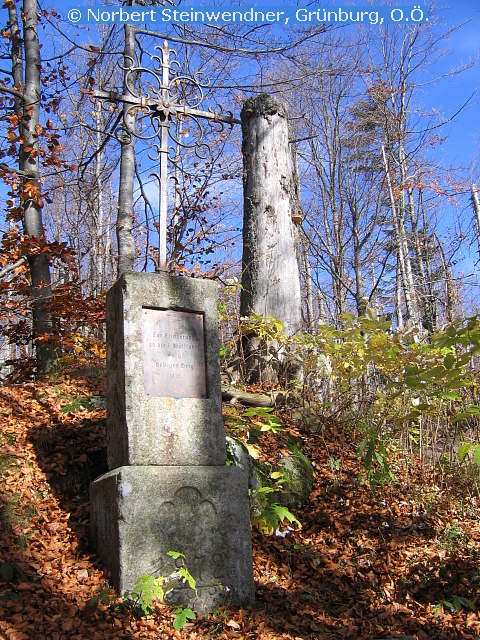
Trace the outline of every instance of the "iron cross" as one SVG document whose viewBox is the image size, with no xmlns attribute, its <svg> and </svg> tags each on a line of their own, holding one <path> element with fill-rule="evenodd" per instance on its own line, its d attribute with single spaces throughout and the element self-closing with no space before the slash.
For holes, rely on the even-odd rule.
<svg viewBox="0 0 480 640">
<path fill-rule="evenodd" d="M 198 119 L 204 119 L 219 123 L 240 124 L 240 120 L 234 118 L 232 113 L 226 114 L 198 109 L 204 98 L 203 90 L 206 85 L 201 83 L 196 76 L 191 77 L 177 73 L 171 75 L 172 65 L 179 69 L 178 61 L 170 59 L 170 53 L 176 54 L 174 50 L 170 50 L 166 39 L 161 47 L 154 47 L 158 53 L 151 56 L 150 61 L 154 63 L 153 69 L 139 66 L 131 66 L 125 70 L 126 78 L 125 86 L 129 87 L 129 75 L 132 87 L 127 95 L 114 91 L 83 91 L 93 98 L 126 105 L 130 105 L 124 112 L 142 113 L 149 117 L 154 130 L 153 135 L 145 135 L 125 125 L 128 132 L 135 137 L 145 140 L 157 139 L 160 143 L 153 144 L 158 153 L 154 158 L 149 154 L 150 159 L 159 160 L 160 168 L 159 174 L 155 172 L 151 174 L 158 179 L 160 187 L 159 222 L 159 258 L 156 271 L 167 271 L 167 221 L 168 199 L 168 162 L 170 157 L 169 150 L 170 122 L 190 119 L 195 121 L 200 130 L 200 135 L 193 144 L 180 143 L 181 146 L 194 147 L 197 153 L 200 146 L 207 146 L 203 141 L 203 130 Z M 137 95 L 135 89 L 136 79 L 143 73 L 148 74 L 151 93 L 145 96 Z M 183 100 L 178 87 L 190 87 L 190 97 L 184 91 Z M 156 86 L 152 86 L 152 77 Z"/>
</svg>

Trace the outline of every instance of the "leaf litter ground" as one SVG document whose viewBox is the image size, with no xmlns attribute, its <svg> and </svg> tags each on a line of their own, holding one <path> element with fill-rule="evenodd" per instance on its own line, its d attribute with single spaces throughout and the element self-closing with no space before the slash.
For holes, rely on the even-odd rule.
<svg viewBox="0 0 480 640">
<path fill-rule="evenodd" d="M 102 604 L 92 613 L 84 605 L 102 589 L 108 589 L 108 576 L 88 544 L 89 503 L 88 482 L 106 470 L 105 412 L 100 397 L 105 393 L 102 369 L 67 371 L 55 379 L 34 383 L 3 384 L 0 388 L 0 523 L 1 527 L 0 638 L 9 640 L 38 639 L 183 638 L 244 638 L 277 639 L 351 638 L 374 639 L 409 635 L 421 640 L 450 640 L 480 637 L 478 610 L 480 590 L 478 499 L 467 491 L 464 483 L 452 478 L 441 492 L 412 460 L 410 466 L 397 466 L 397 484 L 374 495 L 357 481 L 362 466 L 356 455 L 357 443 L 349 431 L 334 423 L 325 423 L 316 434 L 287 422 L 287 434 L 299 441 L 315 465 L 314 487 L 308 503 L 295 514 L 302 523 L 302 529 L 271 537 L 252 531 L 257 604 L 249 609 L 228 608 L 187 623 L 181 632 L 174 630 L 172 608 L 159 603 L 154 614 L 138 620 L 130 611 L 119 612 L 113 601 L 108 605 Z M 257 443 L 262 459 L 272 462 L 287 454 L 280 435 L 265 432 Z M 466 605 L 458 612 L 442 602 L 456 598 L 472 602 L 475 612 Z"/>
</svg>

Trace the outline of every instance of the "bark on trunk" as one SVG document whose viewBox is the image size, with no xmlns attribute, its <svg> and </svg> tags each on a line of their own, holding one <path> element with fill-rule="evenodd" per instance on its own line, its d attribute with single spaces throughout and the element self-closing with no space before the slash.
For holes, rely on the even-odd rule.
<svg viewBox="0 0 480 640">
<path fill-rule="evenodd" d="M 471 191 L 476 223 L 477 235 L 477 239 L 479 247 L 479 254 L 480 252 L 480 201 L 477 184 L 472 184 Z"/>
<path fill-rule="evenodd" d="M 303 241 L 302 246 L 303 257 L 305 272 L 306 300 L 306 307 L 308 327 L 308 331 L 313 334 L 316 333 L 314 321 L 313 298 L 312 278 L 308 245 L 307 241 Z"/>
<path fill-rule="evenodd" d="M 313 303 L 312 276 L 311 271 L 309 251 L 309 239 L 301 225 L 303 221 L 303 211 L 301 203 L 301 190 L 297 148 L 297 142 L 294 138 L 294 134 L 291 130 L 288 137 L 291 141 L 291 149 L 293 164 L 294 198 L 294 208 L 292 217 L 297 224 L 295 230 L 297 253 L 297 260 L 299 267 L 299 274 L 301 277 L 303 265 L 306 293 L 306 308 L 307 330 L 311 333 L 315 333 Z"/>
<path fill-rule="evenodd" d="M 408 284 L 409 294 L 411 300 L 412 310 L 412 314 L 411 318 L 415 326 L 419 326 L 419 315 L 416 298 L 416 292 L 410 256 L 410 251 L 405 224 L 406 214 L 405 190 L 402 188 L 399 200 L 398 222 L 399 236 L 403 246 L 406 280 Z M 406 157 L 402 139 L 399 145 L 399 162 L 402 185 L 407 184 L 407 176 Z"/>
<path fill-rule="evenodd" d="M 40 183 L 39 178 L 38 137 L 40 94 L 40 51 L 38 35 L 37 6 L 36 0 L 24 0 L 22 13 L 23 25 L 24 67 L 23 104 L 18 104 L 18 110 L 23 112 L 19 128 L 22 141 L 19 159 L 19 168 L 23 175 L 22 194 L 27 196 L 23 202 L 24 215 L 23 220 L 24 231 L 27 236 L 41 238 L 44 234 Z M 45 373 L 52 369 L 54 362 L 54 348 L 48 338 L 52 331 L 52 321 L 49 304 L 52 295 L 50 269 L 49 261 L 45 253 L 28 256 L 32 285 L 33 307 L 33 325 L 38 371 Z M 22 83 L 22 66 L 20 36 L 15 6 L 9 6 L 10 21 L 12 33 L 12 67 L 15 83 Z"/>
<path fill-rule="evenodd" d="M 418 226 L 418 213 L 416 216 L 412 189 L 408 190 L 409 209 L 416 256 L 421 283 L 420 289 L 423 300 L 423 311 L 422 326 L 431 334 L 436 330 L 436 309 L 435 296 L 432 287 L 432 279 L 429 267 L 428 254 L 428 243 L 425 237 L 426 226 L 425 211 L 423 204 L 423 195 L 420 191 L 418 207 L 423 210 L 423 229 L 422 238 Z"/>
<path fill-rule="evenodd" d="M 94 245 L 95 249 L 95 288 L 94 290 L 95 296 L 99 296 L 103 293 L 104 277 L 104 266 L 105 258 L 103 250 L 104 216 L 103 190 L 102 171 L 101 162 L 102 164 L 101 139 L 101 108 L 98 103 L 96 114 L 96 169 L 95 173 L 96 177 L 97 203 L 97 214 L 95 222 L 95 232 L 96 236 Z"/>
<path fill-rule="evenodd" d="M 266 317 L 275 317 L 281 321 L 287 335 L 292 335 L 300 330 L 302 322 L 301 307 L 300 275 L 297 257 L 295 223 L 291 216 L 298 213 L 291 151 L 289 145 L 288 117 L 285 105 L 266 93 L 246 101 L 241 112 L 243 140 L 242 146 L 244 165 L 243 179 L 244 189 L 244 214 L 242 270 L 241 315 L 248 316 L 253 313 Z M 254 355 L 256 340 L 244 342 L 243 348 L 246 358 L 246 372 L 249 379 L 275 380 L 281 358 L 274 344 L 272 354 L 268 346 L 261 354 L 258 350 Z"/>
<path fill-rule="evenodd" d="M 445 282 L 446 304 L 446 309 L 447 319 L 449 323 L 453 322 L 454 316 L 454 297 L 451 274 L 451 270 L 449 262 L 447 261 L 443 247 L 441 243 L 437 237 L 437 244 L 439 251 L 444 271 Z"/>
<path fill-rule="evenodd" d="M 396 312 L 397 328 L 402 330 L 404 327 L 403 317 L 402 310 L 402 298 L 401 294 L 402 288 L 402 282 L 401 273 L 400 260 L 397 255 L 396 280 L 396 304 L 395 308 Z"/>
<path fill-rule="evenodd" d="M 318 319 L 319 324 L 327 324 L 327 319 L 325 307 L 325 299 L 322 291 L 320 287 L 318 287 L 318 291 L 317 295 L 318 301 L 318 309 L 319 321 Z"/>
<path fill-rule="evenodd" d="M 414 293 L 413 286 L 411 282 L 411 271 L 405 232 L 404 223 L 402 217 L 402 212 L 398 212 L 387 159 L 384 146 L 382 150 L 392 215 L 395 239 L 398 257 L 398 263 L 404 291 L 407 316 L 414 324 L 417 324 L 417 316 L 414 301 Z"/>
<path fill-rule="evenodd" d="M 244 190 L 244 209 L 241 314 L 245 316 L 253 312 L 263 316 L 272 316 L 282 321 L 286 333 L 292 335 L 301 328 L 301 310 L 300 277 L 295 247 L 295 224 L 291 218 L 295 208 L 293 170 L 288 138 L 287 111 L 285 105 L 266 93 L 246 101 L 241 114 L 242 121 L 244 170 L 243 176 Z"/>
<path fill-rule="evenodd" d="M 355 294 L 358 317 L 365 317 L 367 308 L 367 299 L 365 296 L 362 269 L 362 258 L 361 253 L 362 247 L 360 239 L 359 216 L 356 204 L 356 202 L 354 202 L 351 207 L 352 219 L 352 230 L 354 250 L 354 265 L 356 289 Z"/>
<path fill-rule="evenodd" d="M 123 272 L 134 270 L 134 261 L 135 249 L 133 231 L 133 190 L 135 163 L 134 136 L 135 126 L 135 116 L 133 111 L 129 110 L 130 105 L 124 102 L 123 113 L 123 124 L 124 130 L 122 136 L 120 170 L 119 197 L 117 224 L 118 262 L 118 278 Z M 135 80 L 134 74 L 129 74 L 127 70 L 134 64 L 135 54 L 135 28 L 131 25 L 125 25 L 124 67 L 127 69 L 124 73 L 124 82 L 123 89 L 124 95 L 132 95 L 132 91 Z"/>
</svg>

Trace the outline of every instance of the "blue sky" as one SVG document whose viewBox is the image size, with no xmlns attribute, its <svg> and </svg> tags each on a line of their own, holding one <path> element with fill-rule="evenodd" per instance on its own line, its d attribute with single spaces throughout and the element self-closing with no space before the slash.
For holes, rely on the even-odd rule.
<svg viewBox="0 0 480 640">
<path fill-rule="evenodd" d="M 446 27 L 469 21 L 459 30 L 454 32 L 446 45 L 451 51 L 435 66 L 429 70 L 440 79 L 438 83 L 425 88 L 424 103 L 430 108 L 436 108 L 445 119 L 452 117 L 470 97 L 474 93 L 473 97 L 467 108 L 457 115 L 452 123 L 438 131 L 443 136 L 449 134 L 438 155 L 446 164 L 469 166 L 476 151 L 480 146 L 480 59 L 478 64 L 459 75 L 451 78 L 442 77 L 452 69 L 480 57 L 480 0 L 458 0 L 450 6 L 439 4 L 439 12 L 444 17 L 443 22 Z M 185 8 L 192 6 L 211 6 L 216 4 L 234 6 L 300 6 L 304 7 L 321 6 L 339 7 L 368 5 L 380 7 L 388 3 L 378 0 L 348 0 L 344 3 L 334 0 L 276 0 L 215 0 L 181 0 L 180 5 Z M 98 6 L 105 4 L 102 0 L 73 1 L 70 6 Z M 67 6 L 54 0 L 53 4 L 65 15 Z M 393 4 L 412 7 L 418 3 L 401 0 Z M 480 182 L 480 175 L 475 175 L 475 179 Z M 115 2 L 104 2 L 110 4 L 118 4 Z"/>
<path fill-rule="evenodd" d="M 428 87 L 426 98 L 429 104 L 438 108 L 448 117 L 452 116 L 476 89 L 474 97 L 470 105 L 459 114 L 447 128 L 450 135 L 448 141 L 443 144 L 443 153 L 446 160 L 468 166 L 475 152 L 480 153 L 480 59 L 478 64 L 456 77 L 442 79 L 437 86 Z M 449 41 L 449 52 L 437 66 L 439 73 L 446 73 L 454 67 L 480 57 L 480 0 L 462 0 L 451 7 L 442 11 L 447 25 L 457 24 L 469 20 L 469 22 L 458 31 L 453 33 Z M 480 182 L 480 174 L 475 177 Z"/>
<path fill-rule="evenodd" d="M 470 105 L 455 117 L 454 121 L 442 130 L 442 136 L 449 132 L 449 139 L 443 144 L 440 156 L 448 163 L 466 166 L 470 164 L 473 156 L 480 147 L 480 62 L 459 76 L 441 79 L 437 85 L 426 87 L 425 104 L 438 110 L 447 118 L 452 116 L 476 90 Z M 450 7 L 439 5 L 445 25 L 455 25 L 466 21 L 470 21 L 458 31 L 453 33 L 448 44 L 450 51 L 437 65 L 435 69 L 436 75 L 441 76 L 458 66 L 480 56 L 480 0 L 456 0 Z M 181 0 L 180 5 L 186 8 L 193 5 L 211 6 L 217 4 L 243 6 L 271 6 L 275 5 L 306 6 L 325 6 L 336 7 L 373 5 L 373 7 L 388 4 L 379 0 L 348 0 L 344 3 L 333 0 L 325 0 L 317 2 L 312 0 L 297 0 L 293 2 L 288 0 L 224 0 L 219 3 L 215 0 Z M 42 5 L 56 7 L 65 17 L 68 6 L 100 6 L 104 4 L 121 4 L 110 0 L 72 0 L 67 4 L 54 0 L 43 0 Z M 413 7 L 417 3 L 400 0 L 396 5 Z M 480 175 L 476 174 L 475 179 L 480 182 Z M 6 19 L 6 9 L 1 12 Z"/>
<path fill-rule="evenodd" d="M 448 138 L 442 145 L 438 153 L 438 159 L 446 166 L 451 165 L 468 169 L 475 166 L 470 178 L 480 185 L 480 0 L 462 0 L 441 11 L 446 25 L 453 25 L 468 21 L 461 29 L 453 33 L 448 42 L 449 53 L 433 69 L 438 76 L 447 73 L 453 68 L 477 59 L 477 64 L 456 76 L 442 78 L 437 85 L 428 86 L 425 96 L 425 103 L 438 109 L 445 118 L 452 117 L 473 94 L 470 104 L 456 116 L 453 121 L 442 129 L 442 135 L 448 134 Z M 480 283 L 479 246 L 470 231 L 466 236 L 456 257 L 462 256 L 456 267 L 456 277 L 464 275 L 473 288 L 472 297 L 476 297 Z M 473 230 L 473 210 L 469 193 L 459 198 L 459 207 L 447 206 L 440 224 L 444 236 L 449 234 L 457 215 L 461 218 L 464 230 L 469 223 Z M 477 163 L 472 162 L 477 155 Z"/>
<path fill-rule="evenodd" d="M 422 102 L 430 108 L 436 108 L 444 118 L 451 118 L 473 94 L 470 104 L 440 131 L 442 136 L 449 135 L 436 154 L 443 164 L 467 167 L 471 165 L 475 154 L 479 155 L 476 172 L 471 177 L 480 184 L 480 61 L 476 65 L 457 76 L 441 78 L 437 84 L 426 86 Z M 461 29 L 453 33 L 448 43 L 450 51 L 435 67 L 430 69 L 433 75 L 440 77 L 462 64 L 480 57 L 480 0 L 457 0 L 451 7 L 445 6 L 440 9 L 445 25 L 455 25 L 469 20 Z M 374 7 L 386 4 L 380 0 L 348 0 L 344 3 L 334 0 L 315 1 L 309 0 L 280 0 L 276 3 L 272 0 L 195 0 L 181 0 L 182 7 L 218 4 L 242 6 L 255 5 L 260 6 L 284 5 L 307 6 L 364 6 L 370 4 Z M 109 0 L 74 0 L 65 5 L 57 0 L 43 0 L 44 7 L 54 6 L 65 16 L 68 6 L 83 5 L 100 6 Z M 470 255 L 465 247 L 466 258 L 462 267 L 466 272 L 470 272 L 477 255 L 477 250 L 475 245 Z M 471 219 L 469 196 L 464 196 L 461 205 L 465 219 Z M 454 210 L 447 207 L 443 223 L 445 229 L 452 224 Z M 416 3 L 399 0 L 398 5 L 412 6 Z M 0 14 L 5 21 L 7 13 L 5 9 Z M 121 4 L 114 1 L 109 4 Z"/>
<path fill-rule="evenodd" d="M 426 89 L 425 102 L 438 109 L 447 117 L 452 116 L 476 89 L 476 93 L 469 107 L 462 111 L 447 128 L 450 136 L 443 146 L 442 153 L 445 160 L 464 165 L 469 165 L 473 156 L 480 146 L 480 63 L 457 77 L 442 79 L 437 86 L 431 86 Z M 480 0 L 457 0 L 452 6 L 440 8 L 446 25 L 451 25 L 470 20 L 462 29 L 454 33 L 449 42 L 450 53 L 437 65 L 439 75 L 444 74 L 454 67 L 480 56 Z M 276 3 L 271 0 L 233 0 L 220 4 L 238 5 L 266 5 L 283 4 L 301 6 L 343 6 L 347 5 L 362 6 L 370 4 L 367 0 L 356 0 L 343 3 L 333 0 L 314 2 L 310 0 L 292 2 L 281 0 Z M 67 6 L 86 5 L 100 6 L 105 3 L 101 0 L 92 1 L 88 0 L 80 1 L 74 0 L 66 4 L 62 2 L 44 0 L 43 5 L 56 7 L 62 14 L 66 14 Z M 192 5 L 214 5 L 215 1 L 194 0 L 190 2 L 182 0 L 181 5 L 186 7 Z M 412 6 L 416 3 L 400 0 L 398 4 Z M 371 5 L 380 6 L 387 4 L 380 1 L 373 1 Z M 5 8 L 0 14 L 5 21 L 7 14 Z M 480 174 L 475 177 L 480 182 Z"/>
</svg>

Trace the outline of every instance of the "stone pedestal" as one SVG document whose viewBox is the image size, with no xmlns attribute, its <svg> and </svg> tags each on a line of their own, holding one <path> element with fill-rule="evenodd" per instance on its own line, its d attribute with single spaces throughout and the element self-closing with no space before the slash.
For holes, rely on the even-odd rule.
<svg viewBox="0 0 480 640">
<path fill-rule="evenodd" d="M 253 589 L 253 575 L 250 533 L 247 479 L 243 471 L 235 467 L 176 467 L 140 466 L 115 469 L 93 482 L 91 488 L 92 507 L 91 518 L 98 553 L 112 573 L 113 585 L 119 594 L 131 589 L 137 578 L 144 574 L 168 576 L 174 569 L 174 560 L 168 555 L 168 551 L 181 551 L 186 557 L 185 564 L 196 580 L 197 594 L 183 583 L 179 583 L 169 600 L 177 604 L 188 604 L 201 613 L 224 604 L 232 603 L 245 606 L 252 603 Z"/>
<path fill-rule="evenodd" d="M 174 560 L 167 554 L 170 550 L 186 555 L 185 564 L 197 582 L 197 593 L 179 582 L 170 598 L 171 602 L 191 606 L 201 613 L 225 603 L 245 606 L 254 603 L 254 593 L 247 476 L 242 469 L 225 466 L 226 444 L 222 418 L 217 310 L 217 286 L 214 282 L 156 274 L 127 273 L 122 276 L 107 294 L 107 441 L 110 472 L 96 479 L 91 486 L 91 536 L 100 557 L 112 576 L 113 585 L 119 594 L 132 590 L 137 579 L 144 574 L 168 576 L 174 569 Z"/>
<path fill-rule="evenodd" d="M 109 469 L 130 465 L 224 465 L 226 460 L 225 434 L 222 420 L 217 306 L 218 288 L 215 282 L 157 274 L 128 273 L 123 275 L 107 293 L 107 436 Z M 201 382 L 195 388 L 192 382 Z"/>
</svg>

